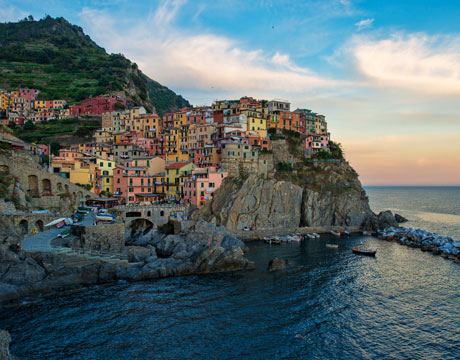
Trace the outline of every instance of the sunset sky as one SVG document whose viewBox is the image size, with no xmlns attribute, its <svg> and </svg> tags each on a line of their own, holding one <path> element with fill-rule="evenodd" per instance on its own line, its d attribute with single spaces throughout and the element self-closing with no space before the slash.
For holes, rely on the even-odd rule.
<svg viewBox="0 0 460 360">
<path fill-rule="evenodd" d="M 238 98 L 246 95 L 266 99 L 278 98 L 291 100 L 292 108 L 307 108 L 325 115 L 333 140 L 342 143 L 347 158 L 359 173 L 364 185 L 460 185 L 460 26 L 460 6 L 456 1 L 350 0 L 258 0 L 179 0 L 137 1 L 133 0 L 71 1 L 0 1 L 0 21 L 16 21 L 30 14 L 39 19 L 48 14 L 54 17 L 61 16 L 82 27 L 87 34 L 110 53 L 122 53 L 137 64 L 146 74 L 182 95 L 194 105 L 210 105 L 215 99 Z"/>
</svg>

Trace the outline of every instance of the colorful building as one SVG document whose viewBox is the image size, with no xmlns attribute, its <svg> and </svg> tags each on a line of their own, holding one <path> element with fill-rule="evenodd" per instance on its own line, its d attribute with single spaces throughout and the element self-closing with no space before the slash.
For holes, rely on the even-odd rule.
<svg viewBox="0 0 460 360">
<path fill-rule="evenodd" d="M 221 186 L 224 179 L 228 176 L 228 172 L 224 170 L 219 170 L 213 167 L 214 168 L 197 168 L 193 170 L 190 178 L 185 181 L 183 190 L 185 202 L 189 205 L 199 207 L 204 205 L 213 198 L 215 191 Z"/>
</svg>

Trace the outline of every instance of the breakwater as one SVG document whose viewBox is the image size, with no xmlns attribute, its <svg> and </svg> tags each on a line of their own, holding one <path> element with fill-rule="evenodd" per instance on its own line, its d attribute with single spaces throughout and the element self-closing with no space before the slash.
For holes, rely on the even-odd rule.
<svg viewBox="0 0 460 360">
<path fill-rule="evenodd" d="M 401 227 L 401 228 L 390 227 L 378 232 L 378 238 L 388 241 L 393 241 L 410 247 L 419 248 L 423 251 L 429 251 L 436 255 L 440 255 L 445 258 L 449 258 L 453 260 L 457 263 L 460 263 L 460 241 L 454 241 L 451 237 L 438 235 L 425 230 Z"/>
</svg>

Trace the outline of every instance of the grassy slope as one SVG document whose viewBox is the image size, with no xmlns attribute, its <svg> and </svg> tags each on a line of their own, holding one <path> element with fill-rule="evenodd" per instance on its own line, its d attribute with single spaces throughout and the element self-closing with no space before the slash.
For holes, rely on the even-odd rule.
<svg viewBox="0 0 460 360">
<path fill-rule="evenodd" d="M 72 25 L 62 18 L 48 17 L 39 21 L 24 21 L 16 23 L 0 23 L 0 88 L 30 87 L 41 90 L 40 99 L 62 98 L 72 103 L 76 103 L 88 97 L 110 92 L 115 93 L 121 92 L 133 102 L 143 105 L 151 111 L 153 107 L 160 113 L 190 105 L 187 101 L 167 88 L 149 78 L 138 69 L 136 64 L 132 63 L 121 54 L 108 54 L 88 37 L 79 26 Z M 134 89 L 134 95 L 128 95 L 128 89 Z"/>
</svg>

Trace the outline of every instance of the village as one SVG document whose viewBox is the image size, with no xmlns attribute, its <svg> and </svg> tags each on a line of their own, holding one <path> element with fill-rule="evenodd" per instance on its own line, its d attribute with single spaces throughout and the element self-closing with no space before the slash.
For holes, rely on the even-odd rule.
<svg viewBox="0 0 460 360">
<path fill-rule="evenodd" d="M 32 89 L 19 89 L 14 91 L 0 90 L 0 122 L 7 125 L 23 126 L 28 123 L 36 124 L 54 119 L 79 118 L 99 118 L 101 126 L 94 134 L 92 142 L 84 142 L 60 148 L 58 155 L 51 155 L 47 144 L 33 144 L 35 153 L 49 157 L 49 170 L 99 196 L 112 199 L 117 204 L 151 205 L 165 203 L 182 204 L 193 207 L 201 207 L 213 198 L 213 194 L 227 177 L 238 178 L 245 174 L 254 172 L 264 175 L 272 168 L 281 164 L 270 164 L 267 155 L 273 151 L 270 141 L 287 135 L 296 136 L 302 141 L 302 148 L 307 159 L 326 158 L 330 155 L 330 138 L 325 117 L 307 109 L 291 110 L 291 104 L 285 100 L 257 100 L 251 97 L 243 97 L 238 100 L 216 100 L 212 105 L 187 108 L 164 114 L 148 113 L 144 107 L 129 103 L 126 99 L 115 95 L 101 95 L 89 98 L 76 105 L 68 105 L 65 100 L 37 100 L 39 91 Z"/>
</svg>

